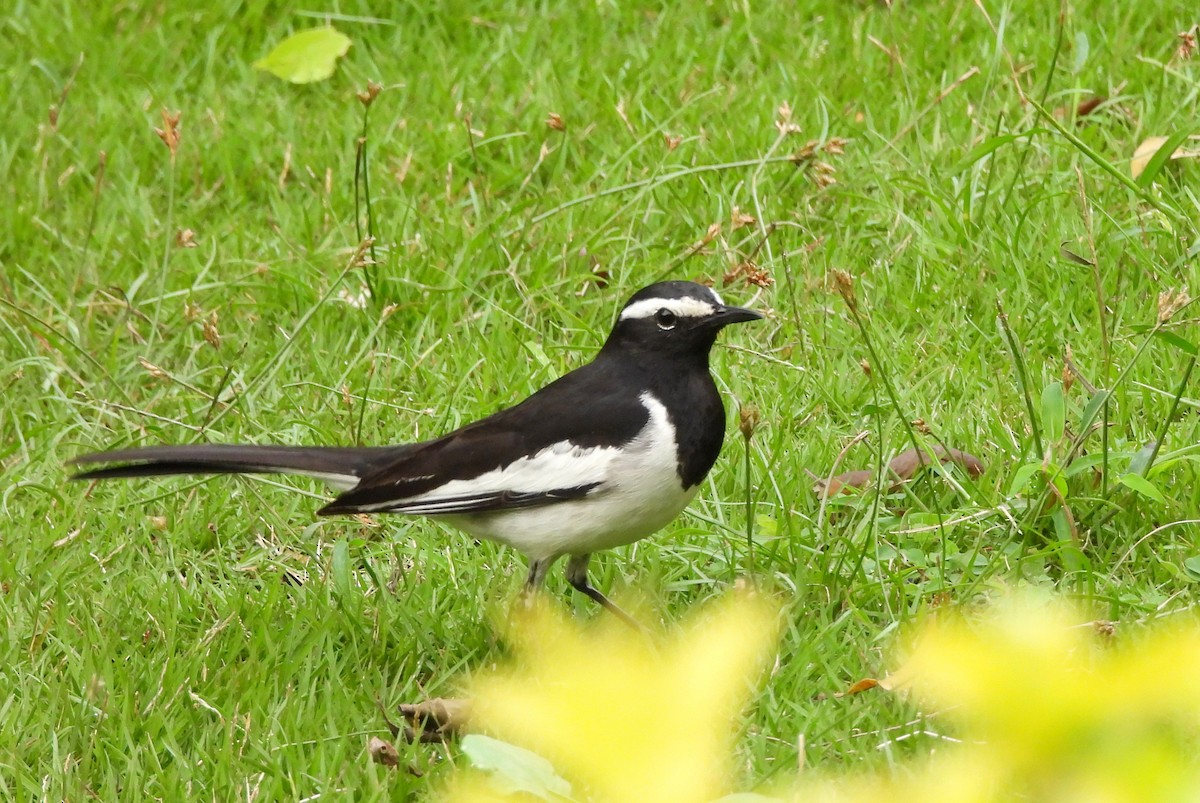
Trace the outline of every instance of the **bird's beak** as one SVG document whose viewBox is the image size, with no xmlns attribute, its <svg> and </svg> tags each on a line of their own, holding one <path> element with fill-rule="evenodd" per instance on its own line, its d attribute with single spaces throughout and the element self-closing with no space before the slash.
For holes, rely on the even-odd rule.
<svg viewBox="0 0 1200 803">
<path fill-rule="evenodd" d="M 722 306 L 714 315 L 713 322 L 719 326 L 723 326 L 736 323 L 747 322 L 761 319 L 765 316 L 757 311 L 751 309 L 732 306 Z"/>
</svg>

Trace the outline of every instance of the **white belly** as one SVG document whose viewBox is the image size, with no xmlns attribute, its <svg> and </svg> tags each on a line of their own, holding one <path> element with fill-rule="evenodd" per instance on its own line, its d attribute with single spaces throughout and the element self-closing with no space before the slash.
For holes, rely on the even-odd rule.
<svg viewBox="0 0 1200 803">
<path fill-rule="evenodd" d="M 672 521 L 694 497 L 698 486 L 684 489 L 678 473 L 678 459 L 674 431 L 664 406 L 647 393 L 641 398 L 650 413 L 647 423 L 637 437 L 620 449 L 598 449 L 607 454 L 599 487 L 587 497 L 528 508 L 484 513 L 451 515 L 437 517 L 476 537 L 490 539 L 510 546 L 533 559 L 553 558 L 567 554 L 584 554 L 628 544 L 652 534 Z"/>
</svg>

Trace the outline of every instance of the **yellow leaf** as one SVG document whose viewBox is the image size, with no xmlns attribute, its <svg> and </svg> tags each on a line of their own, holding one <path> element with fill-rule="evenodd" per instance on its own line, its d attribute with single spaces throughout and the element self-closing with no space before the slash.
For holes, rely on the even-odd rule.
<svg viewBox="0 0 1200 803">
<path fill-rule="evenodd" d="M 327 79 L 333 74 L 338 59 L 347 53 L 351 45 L 351 40 L 333 27 L 321 27 L 298 32 L 282 41 L 266 56 L 252 63 L 255 69 L 266 71 L 284 80 L 298 84 L 309 83 Z"/>
<path fill-rule="evenodd" d="M 1154 136 L 1145 139 L 1136 149 L 1130 163 L 1130 171 L 1133 178 L 1138 178 L 1155 155 L 1168 141 L 1168 137 Z M 1200 157 L 1200 150 L 1190 150 L 1179 147 L 1169 156 L 1169 160 L 1175 160 Z M 1189 137 L 1190 140 L 1196 137 Z"/>
</svg>

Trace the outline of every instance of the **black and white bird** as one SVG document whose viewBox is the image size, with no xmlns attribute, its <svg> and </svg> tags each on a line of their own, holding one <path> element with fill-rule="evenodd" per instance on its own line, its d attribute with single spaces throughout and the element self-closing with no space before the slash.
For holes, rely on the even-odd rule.
<svg viewBox="0 0 1200 803">
<path fill-rule="evenodd" d="M 635 293 L 622 309 L 611 334 L 593 361 L 564 375 L 520 403 L 431 441 L 382 447 L 326 447 L 199 444 L 137 448 L 83 455 L 71 462 L 90 466 L 74 479 L 100 479 L 179 474 L 272 473 L 310 475 L 345 491 L 318 511 L 319 515 L 392 512 L 427 516 L 448 522 L 474 537 L 494 540 L 518 550 L 530 560 L 526 591 L 537 590 L 554 561 L 568 555 L 566 574 L 570 585 L 625 619 L 629 618 L 588 581 L 587 568 L 591 553 L 635 542 L 666 526 L 687 506 L 720 453 L 726 412 L 709 370 L 709 355 L 719 330 L 728 325 L 762 318 L 759 312 L 725 304 L 714 290 L 693 282 L 673 281 L 654 284 Z"/>
</svg>

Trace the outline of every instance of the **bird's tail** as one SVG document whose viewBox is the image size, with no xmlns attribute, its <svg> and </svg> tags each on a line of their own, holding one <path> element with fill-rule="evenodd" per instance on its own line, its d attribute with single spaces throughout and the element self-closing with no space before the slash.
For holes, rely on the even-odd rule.
<svg viewBox="0 0 1200 803">
<path fill-rule="evenodd" d="M 309 475 L 318 478 L 336 487 L 351 488 L 367 475 L 401 456 L 406 446 L 372 447 L 313 447 L 195 444 L 175 446 L 156 446 L 87 454 L 73 459 L 71 463 L 89 467 L 74 475 L 73 479 L 103 479 L 185 474 L 272 473 Z"/>
</svg>

